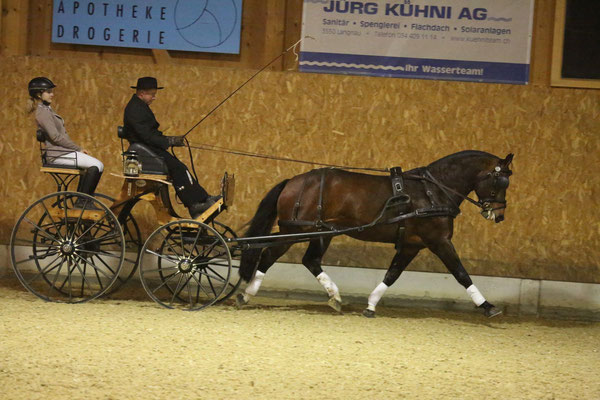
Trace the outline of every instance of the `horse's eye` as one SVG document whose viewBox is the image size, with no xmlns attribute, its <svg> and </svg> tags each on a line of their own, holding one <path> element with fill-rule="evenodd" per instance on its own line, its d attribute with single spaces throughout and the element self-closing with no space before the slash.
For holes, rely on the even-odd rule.
<svg viewBox="0 0 600 400">
<path fill-rule="evenodd" d="M 491 191 L 490 196 L 494 197 L 496 194 L 496 192 L 495 191 Z"/>
</svg>

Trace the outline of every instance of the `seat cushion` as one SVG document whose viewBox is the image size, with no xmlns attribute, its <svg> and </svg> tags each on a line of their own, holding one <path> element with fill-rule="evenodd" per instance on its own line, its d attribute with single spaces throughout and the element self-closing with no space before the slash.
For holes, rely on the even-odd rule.
<svg viewBox="0 0 600 400">
<path fill-rule="evenodd" d="M 157 174 L 168 175 L 168 171 L 167 166 L 164 160 L 157 155 L 151 148 L 144 144 L 140 143 L 132 143 L 129 147 L 127 151 L 135 151 L 142 166 L 141 173 L 146 174 Z"/>
</svg>

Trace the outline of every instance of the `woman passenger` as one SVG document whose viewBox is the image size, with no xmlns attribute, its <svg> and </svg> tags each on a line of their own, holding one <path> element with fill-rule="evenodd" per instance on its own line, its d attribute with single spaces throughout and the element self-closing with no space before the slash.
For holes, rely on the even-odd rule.
<svg viewBox="0 0 600 400">
<path fill-rule="evenodd" d="M 93 195 L 102 174 L 104 166 L 102 162 L 89 155 L 88 151 L 80 147 L 70 138 L 65 129 L 64 120 L 50 107 L 54 97 L 53 89 L 57 86 L 51 80 L 45 77 L 36 77 L 29 82 L 28 87 L 30 98 L 28 105 L 28 113 L 34 113 L 38 128 L 43 134 L 44 144 L 46 155 L 46 162 L 56 165 L 69 166 L 86 170 L 85 174 L 80 177 L 79 185 L 77 191 L 88 194 Z"/>
</svg>

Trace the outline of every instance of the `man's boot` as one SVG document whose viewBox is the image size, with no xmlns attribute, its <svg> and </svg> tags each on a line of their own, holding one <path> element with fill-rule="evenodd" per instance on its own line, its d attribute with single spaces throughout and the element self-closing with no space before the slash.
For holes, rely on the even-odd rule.
<svg viewBox="0 0 600 400">
<path fill-rule="evenodd" d="M 206 211 L 217 201 L 223 196 L 220 195 L 213 196 L 209 196 L 204 202 L 200 203 L 196 203 L 189 207 L 189 211 L 192 218 L 195 219 L 202 215 Z"/>
</svg>

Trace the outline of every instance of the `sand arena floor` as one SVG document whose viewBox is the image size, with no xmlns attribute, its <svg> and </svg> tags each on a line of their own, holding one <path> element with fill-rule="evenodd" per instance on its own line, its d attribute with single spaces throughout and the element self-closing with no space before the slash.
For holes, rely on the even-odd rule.
<svg viewBox="0 0 600 400">
<path fill-rule="evenodd" d="M 203 311 L 189 313 L 159 308 L 140 290 L 132 289 L 117 293 L 119 297 L 77 305 L 47 303 L 24 291 L 16 281 L 3 279 L 0 285 L 0 399 L 393 399 L 600 399 L 600 323 L 592 323 L 504 317 L 488 320 L 478 314 L 380 307 L 377 319 L 369 320 L 360 315 L 362 305 L 347 305 L 343 315 L 337 315 L 323 303 L 264 298 L 258 298 L 245 310 L 237 310 L 231 305 L 215 306 Z"/>
</svg>

